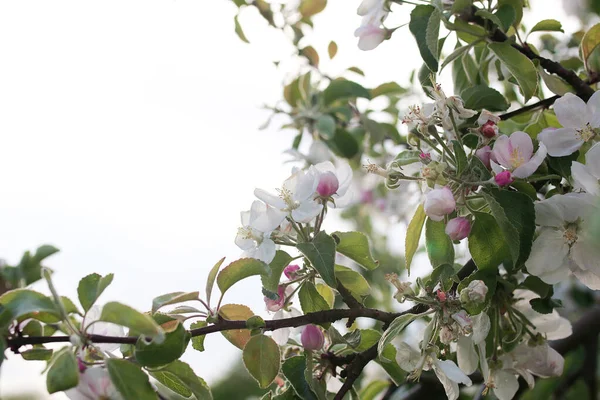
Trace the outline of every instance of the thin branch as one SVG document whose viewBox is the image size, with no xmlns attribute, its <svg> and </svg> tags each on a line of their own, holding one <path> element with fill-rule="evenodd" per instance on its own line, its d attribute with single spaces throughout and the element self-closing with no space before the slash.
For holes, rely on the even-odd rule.
<svg viewBox="0 0 600 400">
<path fill-rule="evenodd" d="M 533 104 L 529 105 L 523 107 L 507 113 L 503 114 L 499 116 L 501 120 L 507 120 L 517 115 L 519 115 L 538 108 L 547 108 L 551 106 L 555 101 L 562 96 L 556 95 L 549 98 L 547 98 Z"/>
<path fill-rule="evenodd" d="M 378 343 L 366 350 L 357 354 L 349 365 L 344 370 L 345 380 L 342 386 L 335 396 L 333 400 L 342 400 L 346 394 L 350 391 L 354 383 L 358 378 L 367 364 L 372 360 L 376 358 L 378 353 Z"/>
</svg>

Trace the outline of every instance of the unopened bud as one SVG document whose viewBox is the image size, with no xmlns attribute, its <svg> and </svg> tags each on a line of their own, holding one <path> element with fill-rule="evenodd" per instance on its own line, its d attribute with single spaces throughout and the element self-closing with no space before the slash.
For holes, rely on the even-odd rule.
<svg viewBox="0 0 600 400">
<path fill-rule="evenodd" d="M 456 207 L 456 203 L 452 192 L 447 186 L 439 189 L 434 189 L 427 193 L 424 204 L 424 210 L 427 216 L 434 221 L 441 221 L 445 215 L 452 213 Z"/>
<path fill-rule="evenodd" d="M 494 179 L 497 184 L 502 187 L 502 186 L 506 186 L 512 183 L 514 180 L 510 171 L 504 171 L 495 175 Z"/>
<path fill-rule="evenodd" d="M 480 127 L 480 132 L 487 138 L 492 138 L 496 136 L 498 132 L 498 128 L 496 124 L 492 121 L 488 121 Z"/>
<path fill-rule="evenodd" d="M 306 350 L 319 350 L 323 348 L 324 342 L 324 336 L 321 330 L 316 326 L 311 324 L 304 327 L 301 336 L 301 342 L 303 346 Z"/>
<path fill-rule="evenodd" d="M 300 270 L 300 266 L 295 264 L 294 264 L 286 266 L 284 270 L 285 271 L 283 271 L 286 277 L 291 280 L 296 278 L 298 275 L 297 276 L 297 271 Z"/>
<path fill-rule="evenodd" d="M 474 280 L 469 283 L 469 285 L 460 292 L 460 301 L 463 303 L 480 303 L 484 301 L 488 291 L 486 284 L 481 280 Z"/>
<path fill-rule="evenodd" d="M 322 197 L 329 197 L 336 193 L 339 187 L 339 182 L 337 176 L 332 172 L 329 171 L 324 173 L 320 176 L 319 182 L 316 190 L 318 194 Z"/>
<path fill-rule="evenodd" d="M 445 230 L 446 233 L 453 241 L 465 239 L 469 234 L 471 230 L 471 223 L 467 218 L 463 217 L 458 217 L 450 220 L 447 224 Z"/>
</svg>

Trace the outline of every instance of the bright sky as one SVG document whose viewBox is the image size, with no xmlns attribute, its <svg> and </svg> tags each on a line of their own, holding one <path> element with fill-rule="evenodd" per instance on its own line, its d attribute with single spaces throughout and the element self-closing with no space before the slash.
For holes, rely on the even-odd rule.
<svg viewBox="0 0 600 400">
<path fill-rule="evenodd" d="M 23 251 L 48 242 L 63 250 L 46 263 L 55 270 L 55 283 L 59 292 L 76 300 L 77 281 L 86 274 L 115 272 L 115 281 L 102 297 L 102 302 L 118 300 L 143 310 L 149 309 L 153 297 L 167 292 L 203 290 L 208 269 L 224 255 L 232 262 L 241 253 L 233 243 L 241 211 L 250 207 L 254 187 L 275 188 L 289 172 L 281 152 L 290 146 L 294 133 L 257 129 L 268 116 L 259 106 L 279 100 L 285 74 L 275 68 L 272 61 L 289 59 L 290 50 L 281 34 L 271 31 L 250 9 L 240 17 L 252 45 L 241 43 L 232 30 L 236 8 L 228 1 L 107 0 L 100 2 L 32 0 L 0 3 L 0 141 L 0 257 L 16 264 Z M 327 73 L 336 74 L 354 64 L 367 72 L 366 86 L 392 80 L 405 83 L 411 70 L 421 64 L 415 42 L 405 29 L 374 51 L 365 54 L 357 49 L 353 32 L 361 20 L 354 14 L 360 0 L 331 0 L 327 11 L 315 19 L 317 29 L 311 41 L 320 53 Z M 45 391 L 45 378 L 39 375 L 45 363 L 24 361 L 10 354 L 0 377 L 0 396 Z M 208 337 L 206 353 L 196 353 L 191 348 L 184 357 L 207 382 L 215 382 L 229 363 L 239 360 L 241 353 L 218 335 Z M 263 312 L 264 304 L 256 280 L 248 280 L 229 292 L 225 301 L 247 303 L 257 312 Z M 552 18 L 560 6 L 558 0 L 537 0 L 536 19 Z M 341 48 L 334 62 L 326 62 L 326 45 L 333 38 Z M 402 6 L 393 21 L 406 22 L 410 6 Z M 40 398 L 63 399 L 62 394 Z M 46 291 L 43 285 L 35 285 L 36 290 Z"/>
</svg>

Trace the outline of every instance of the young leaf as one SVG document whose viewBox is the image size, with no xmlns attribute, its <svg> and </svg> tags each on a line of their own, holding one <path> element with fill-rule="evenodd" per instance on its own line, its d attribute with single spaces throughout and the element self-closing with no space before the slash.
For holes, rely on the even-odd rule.
<svg viewBox="0 0 600 400">
<path fill-rule="evenodd" d="M 234 30 L 237 35 L 239 39 L 246 43 L 250 43 L 245 34 L 239 22 L 239 15 L 234 16 L 234 24 L 235 28 Z"/>
<path fill-rule="evenodd" d="M 488 44 L 489 49 L 498 57 L 516 79 L 518 83 L 526 102 L 536 93 L 538 81 L 537 76 L 537 70 L 531 60 L 514 48 L 507 42 L 497 43 L 499 42 L 496 42 Z"/>
<path fill-rule="evenodd" d="M 210 389 L 204 380 L 197 376 L 189 365 L 184 362 L 178 360 L 160 369 L 160 372 L 174 375 L 190 389 L 195 396 L 197 400 L 212 400 L 212 395 Z"/>
<path fill-rule="evenodd" d="M 158 400 L 158 396 L 151 386 L 148 376 L 135 364 L 127 360 L 112 358 L 106 359 L 106 366 L 112 382 L 125 400 Z"/>
<path fill-rule="evenodd" d="M 328 54 L 330 59 L 333 59 L 337 53 L 338 49 L 338 47 L 335 41 L 330 41 L 329 45 L 328 46 Z"/>
<path fill-rule="evenodd" d="M 426 224 L 426 230 L 425 234 L 427 251 L 431 264 L 435 268 L 443 264 L 448 264 L 453 265 L 454 263 L 455 254 L 453 244 L 449 236 L 445 232 L 445 225 L 443 221 L 436 222 L 428 218 Z"/>
<path fill-rule="evenodd" d="M 457 172 L 459 176 L 467 168 L 468 164 L 468 160 L 464 148 L 462 144 L 456 140 L 452 140 L 451 142 L 455 154 L 457 166 Z"/>
<path fill-rule="evenodd" d="M 319 134 L 325 139 L 331 139 L 335 136 L 336 124 L 335 119 L 331 116 L 327 114 L 323 114 L 317 119 L 316 128 Z"/>
<path fill-rule="evenodd" d="M 163 385 L 175 393 L 186 398 L 191 397 L 193 393 L 181 379 L 176 375 L 171 372 L 167 371 L 159 370 L 149 372 L 150 375 Z"/>
<path fill-rule="evenodd" d="M 224 257 L 218 261 L 213 267 L 209 273 L 207 280 L 206 287 L 206 294 L 207 302 L 210 306 L 210 302 L 212 291 L 216 277 L 220 267 L 226 258 Z"/>
<path fill-rule="evenodd" d="M 478 269 L 483 270 L 490 269 L 495 271 L 501 263 L 510 258 L 511 255 L 501 230 L 493 216 L 485 213 L 474 212 L 475 220 L 468 238 L 468 244 L 471 255 Z"/>
<path fill-rule="evenodd" d="M 205 350 L 204 345 L 205 335 L 200 335 L 196 336 L 193 336 L 191 340 L 192 342 L 192 347 L 196 350 L 201 352 Z M 190 330 L 202 328 L 208 325 L 206 321 L 204 321 L 200 320 L 195 322 L 190 325 Z"/>
<path fill-rule="evenodd" d="M 24 360 L 41 360 L 46 361 L 50 360 L 53 354 L 53 350 L 44 348 L 35 348 L 23 351 L 20 354 Z"/>
<path fill-rule="evenodd" d="M 46 384 L 49 395 L 50 394 L 70 389 L 77 386 L 79 382 L 79 373 L 77 361 L 74 354 L 69 347 L 65 347 L 58 352 L 54 356 L 47 374 Z"/>
<path fill-rule="evenodd" d="M 382 335 L 379 341 L 378 346 L 378 353 L 380 358 L 384 358 L 383 355 L 383 351 L 386 346 L 391 343 L 394 338 L 399 335 L 402 330 L 411 323 L 417 318 L 421 316 L 420 314 L 413 314 L 409 313 L 398 317 L 391 322 L 388 328 Z"/>
<path fill-rule="evenodd" d="M 254 315 L 250 308 L 244 305 L 234 304 L 225 304 L 219 310 L 219 316 L 226 320 L 247 320 Z M 235 330 L 221 331 L 222 335 L 230 342 L 238 348 L 243 349 L 246 344 L 250 339 L 251 335 L 249 329 L 239 329 Z"/>
<path fill-rule="evenodd" d="M 581 42 L 580 46 L 582 57 L 587 68 L 587 63 L 588 59 L 596 47 L 600 46 L 600 23 L 590 28 L 585 34 Z"/>
<path fill-rule="evenodd" d="M 388 82 L 379 85 L 375 88 L 370 90 L 372 100 L 373 99 L 379 96 L 386 95 L 400 95 L 406 93 L 408 90 L 402 87 L 396 82 Z"/>
<path fill-rule="evenodd" d="M 539 22 L 535 24 L 533 28 L 530 30 L 530 34 L 531 33 L 538 31 L 557 31 L 562 32 L 564 33 L 561 22 L 558 21 L 553 19 L 547 19 Z"/>
<path fill-rule="evenodd" d="M 370 247 L 368 239 L 366 235 L 360 232 L 335 232 L 331 234 L 337 242 L 336 251 L 351 259 L 367 270 L 375 270 L 378 266 L 378 262 L 374 260 L 370 250 Z"/>
<path fill-rule="evenodd" d="M 336 275 L 337 278 L 342 284 L 358 301 L 362 301 L 363 298 L 371 294 L 371 289 L 369 284 L 365 278 L 359 273 L 349 268 L 339 265 L 335 265 Z"/>
<path fill-rule="evenodd" d="M 417 209 L 415 213 L 408 226 L 405 242 L 405 250 L 406 268 L 410 276 L 410 267 L 415 253 L 418 248 L 419 242 L 421 235 L 422 229 L 425 222 L 426 215 L 422 204 L 420 204 Z"/>
<path fill-rule="evenodd" d="M 106 288 L 111 284 L 114 276 L 113 274 L 109 274 L 103 277 L 98 274 L 94 273 L 81 279 L 77 288 L 79 300 L 85 312 L 87 312 L 93 305 Z"/>
<path fill-rule="evenodd" d="M 421 152 L 417 150 L 404 150 L 397 155 L 391 163 L 401 166 L 409 165 L 421 161 L 420 156 Z"/>
<path fill-rule="evenodd" d="M 283 271 L 288 265 L 293 258 L 286 252 L 281 250 L 277 250 L 274 258 L 269 265 L 270 273 L 265 275 L 261 275 L 262 285 L 263 283 L 263 289 L 269 291 L 270 293 L 277 294 L 278 290 L 278 287 Z"/>
<path fill-rule="evenodd" d="M 0 329 L 7 327 L 12 321 L 28 314 L 42 312 L 51 314 L 58 317 L 60 313 L 51 299 L 40 293 L 26 289 L 17 289 L 6 292 L 0 297 L 0 325 Z"/>
<path fill-rule="evenodd" d="M 302 310 L 305 314 L 307 313 L 321 311 L 330 309 L 329 305 L 325 299 L 321 296 L 315 287 L 312 283 L 308 281 L 304 283 L 299 291 L 298 295 Z"/>
<path fill-rule="evenodd" d="M 319 400 L 306 380 L 304 373 L 306 369 L 306 359 L 302 356 L 295 356 L 289 358 L 283 363 L 282 368 L 283 373 L 286 379 L 289 381 L 297 395 L 302 399 L 307 400 Z"/>
<path fill-rule="evenodd" d="M 323 92 L 323 101 L 326 106 L 337 100 L 359 97 L 370 99 L 370 92 L 362 86 L 355 82 L 343 79 L 337 79 L 332 81 L 329 85 Z"/>
<path fill-rule="evenodd" d="M 324 10 L 327 4 L 327 0 L 302 0 L 298 9 L 298 10 L 304 18 L 308 18 L 314 15 L 319 13 Z"/>
<path fill-rule="evenodd" d="M 252 377 L 255 378 L 261 388 L 266 388 L 272 383 L 279 373 L 280 367 L 280 352 L 279 347 L 272 338 L 264 335 L 256 335 L 250 339 L 244 348 L 243 353 L 243 362 Z"/>
<path fill-rule="evenodd" d="M 336 243 L 332 237 L 321 231 L 315 237 L 312 242 L 297 243 L 298 250 L 303 253 L 325 282 L 331 287 L 335 288 L 337 284 L 334 270 L 335 262 Z"/>
<path fill-rule="evenodd" d="M 137 341 L 134 354 L 136 359 L 142 366 L 154 368 L 167 364 L 178 359 L 185 351 L 190 340 L 190 335 L 181 323 L 174 319 L 163 314 L 156 314 L 154 317 L 157 323 L 162 324 L 173 322 L 177 323 L 176 328 L 166 334 L 165 339 L 162 343 L 158 344 L 153 342 L 148 344 L 142 337 Z"/>
<path fill-rule="evenodd" d="M 232 286 L 239 281 L 250 276 L 266 274 L 270 272 L 267 264 L 260 260 L 252 258 L 244 258 L 234 261 L 222 270 L 220 272 L 217 277 L 217 284 L 222 294 L 223 294 Z"/>
<path fill-rule="evenodd" d="M 199 291 L 186 293 L 187 292 L 174 292 L 159 296 L 153 299 L 152 312 L 154 315 L 157 311 L 164 306 L 192 300 L 197 300 L 199 295 Z"/>
<path fill-rule="evenodd" d="M 103 306 L 101 315 L 99 319 L 101 321 L 114 323 L 118 325 L 124 326 L 129 328 L 148 338 L 152 339 L 157 343 L 161 343 L 165 337 L 165 333 L 161 327 L 147 314 L 143 314 L 136 310 L 126 305 L 116 302 L 109 302 Z"/>
<path fill-rule="evenodd" d="M 439 31 L 440 15 L 434 6 L 427 5 L 417 5 L 411 13 L 411 20 L 409 24 L 409 29 L 415 38 L 422 58 L 429 69 L 434 72 L 438 72 L 437 35 Z M 435 45 L 434 43 L 435 36 Z"/>
<path fill-rule="evenodd" d="M 327 303 L 329 305 L 329 309 L 333 308 L 333 307 L 335 300 L 335 295 L 334 291 L 330 287 L 326 285 L 321 283 L 317 283 L 315 287 L 316 287 L 317 291 L 323 298 Z"/>
</svg>

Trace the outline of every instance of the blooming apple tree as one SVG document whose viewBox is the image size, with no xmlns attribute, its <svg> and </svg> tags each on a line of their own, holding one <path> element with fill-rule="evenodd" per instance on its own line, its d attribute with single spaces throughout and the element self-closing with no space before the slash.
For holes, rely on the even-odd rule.
<svg viewBox="0 0 600 400">
<path fill-rule="evenodd" d="M 600 94 L 596 90 L 600 68 L 600 24 L 586 28 L 571 37 L 564 34 L 559 20 L 543 20 L 530 27 L 521 22 L 524 14 L 536 16 L 526 0 L 345 1 L 357 9 L 359 49 L 398 52 L 393 43 L 414 37 L 422 58 L 408 88 L 391 81 L 370 89 L 360 83 L 362 70 L 352 66 L 335 78 L 323 71 L 319 54 L 303 35 L 313 28 L 313 17 L 326 10 L 327 0 L 303 0 L 284 5 L 264 0 L 232 0 L 240 14 L 254 8 L 275 32 L 289 37 L 297 55 L 298 73 L 285 84 L 281 103 L 268 107 L 287 130 L 296 132 L 289 152 L 295 167 L 278 188 L 256 188 L 254 202 L 243 213 L 235 241 L 243 253 L 240 259 L 226 263 L 221 258 L 210 271 L 205 289 L 189 293 L 177 292 L 157 296 L 147 310 L 139 311 L 119 302 L 100 303 L 98 299 L 114 277 L 90 274 L 79 281 L 77 303 L 57 293 L 43 260 L 58 250 L 44 245 L 33 254 L 26 252 L 19 265 L 1 267 L 4 294 L 0 297 L 0 347 L 30 360 L 46 360 L 48 393 L 64 391 L 70 399 L 212 399 L 211 388 L 180 358 L 186 350 L 203 352 L 207 335 L 219 332 L 241 352 L 241 360 L 265 399 L 283 399 L 466 398 L 549 398 L 569 395 L 596 398 L 600 308 L 593 304 L 600 281 Z M 271 318 L 264 319 L 245 305 L 227 303 L 227 294 L 242 278 L 260 276 L 259 293 Z M 390 250 L 389 227 L 402 227 L 404 257 Z M 408 26 L 390 26 L 386 21 L 396 12 L 409 18 Z M 27 288 L 40 279 L 47 281 L 51 297 Z M 342 217 L 354 230 L 331 229 Z M 237 14 L 234 31 L 248 43 Z M 338 45 L 330 41 L 327 51 L 330 60 L 336 56 Z M 453 85 L 440 85 L 446 71 L 451 75 Z M 61 349 L 45 347 L 49 343 L 65 343 Z M 598 11 L 598 2 L 590 2 L 590 12 Z"/>
</svg>

